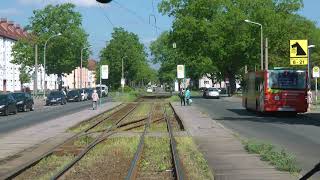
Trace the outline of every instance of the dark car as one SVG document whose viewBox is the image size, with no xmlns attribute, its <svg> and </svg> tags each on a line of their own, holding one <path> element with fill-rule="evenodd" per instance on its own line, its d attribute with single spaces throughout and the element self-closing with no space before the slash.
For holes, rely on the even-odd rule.
<svg viewBox="0 0 320 180">
<path fill-rule="evenodd" d="M 51 91 L 47 98 L 46 103 L 47 107 L 49 105 L 57 104 L 59 104 L 63 105 L 67 103 L 66 97 L 62 91 Z"/>
<path fill-rule="evenodd" d="M 82 100 L 82 96 L 81 95 L 80 90 L 72 90 L 68 92 L 67 97 L 67 101 L 70 102 L 78 102 Z"/>
<path fill-rule="evenodd" d="M 6 116 L 10 114 L 11 113 L 12 113 L 16 114 L 17 112 L 16 100 L 14 98 L 11 94 L 0 94 L 0 113 Z"/>
<path fill-rule="evenodd" d="M 26 111 L 28 110 L 33 111 L 34 109 L 34 102 L 32 97 L 29 93 L 21 92 L 15 92 L 17 93 L 12 93 L 12 95 L 15 99 L 17 103 L 16 104 L 17 107 L 19 111 L 27 112 Z"/>
<path fill-rule="evenodd" d="M 92 95 L 94 90 L 91 88 L 86 88 L 85 90 L 88 95 L 88 100 L 91 100 L 92 99 Z"/>
</svg>

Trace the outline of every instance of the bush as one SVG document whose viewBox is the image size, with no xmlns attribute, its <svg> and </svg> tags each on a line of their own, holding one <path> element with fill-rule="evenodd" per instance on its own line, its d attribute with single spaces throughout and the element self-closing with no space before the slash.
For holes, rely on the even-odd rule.
<svg viewBox="0 0 320 180">
<path fill-rule="evenodd" d="M 128 93 L 129 92 L 134 91 L 134 88 L 128 86 L 124 86 L 124 92 Z M 122 92 L 122 87 L 119 87 L 118 90 L 120 92 Z"/>
</svg>

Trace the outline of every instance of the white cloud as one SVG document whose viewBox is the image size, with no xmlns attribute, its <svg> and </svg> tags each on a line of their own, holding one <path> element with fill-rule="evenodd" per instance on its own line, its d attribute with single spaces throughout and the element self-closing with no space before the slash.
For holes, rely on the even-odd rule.
<svg viewBox="0 0 320 180">
<path fill-rule="evenodd" d="M 94 0 L 18 0 L 19 2 L 19 3 L 27 5 L 28 4 L 46 4 L 44 5 L 51 4 L 55 4 L 68 3 L 72 3 L 80 7 L 90 7 L 97 6 L 100 4 Z"/>
<path fill-rule="evenodd" d="M 4 16 L 5 17 L 9 16 L 13 16 L 21 14 L 21 11 L 17 10 L 19 9 L 12 8 L 8 8 L 4 9 L 0 9 L 0 16 Z"/>
</svg>

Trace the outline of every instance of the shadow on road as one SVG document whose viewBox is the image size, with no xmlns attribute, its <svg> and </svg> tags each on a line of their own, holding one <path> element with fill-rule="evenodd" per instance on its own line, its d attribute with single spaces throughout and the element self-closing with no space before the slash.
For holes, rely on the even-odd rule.
<svg viewBox="0 0 320 180">
<path fill-rule="evenodd" d="M 299 114 L 295 116 L 291 115 L 287 113 L 265 114 L 254 112 L 250 112 L 244 109 L 226 109 L 240 116 L 236 117 L 234 116 L 232 117 L 221 117 L 214 120 L 218 120 L 239 121 L 250 121 L 254 122 L 271 123 L 290 124 L 295 125 L 293 124 L 301 125 L 305 125 L 320 126 L 320 121 L 319 116 L 320 118 L 320 113 Z"/>
</svg>

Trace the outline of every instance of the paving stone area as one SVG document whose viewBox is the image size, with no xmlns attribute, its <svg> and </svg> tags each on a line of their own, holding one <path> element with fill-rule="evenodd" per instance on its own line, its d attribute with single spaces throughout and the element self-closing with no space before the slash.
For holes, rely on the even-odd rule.
<svg viewBox="0 0 320 180">
<path fill-rule="evenodd" d="M 120 104 L 121 103 L 115 102 L 111 102 L 105 104 L 97 110 L 88 109 L 72 114 L 42 123 L 33 126 L 0 136 L 0 177 L 5 173 L 11 168 L 20 164 L 24 163 L 28 160 L 30 160 L 36 156 L 47 151 L 56 145 L 62 143 L 66 139 L 72 135 L 66 132 L 67 129 L 83 121 L 91 118 L 99 114 Z M 11 163 L 8 164 L 9 160 Z"/>
<path fill-rule="evenodd" d="M 215 180 L 283 180 L 298 179 L 287 173 L 278 171 L 266 162 L 261 161 L 258 156 L 252 154 L 248 154 L 244 149 L 240 141 L 233 134 L 231 130 L 227 129 L 219 123 L 202 113 L 194 106 L 181 106 L 177 103 L 173 103 L 173 108 L 183 123 L 185 128 L 193 137 L 199 148 L 206 158 L 211 169 L 214 174 Z"/>
</svg>

